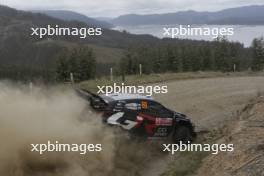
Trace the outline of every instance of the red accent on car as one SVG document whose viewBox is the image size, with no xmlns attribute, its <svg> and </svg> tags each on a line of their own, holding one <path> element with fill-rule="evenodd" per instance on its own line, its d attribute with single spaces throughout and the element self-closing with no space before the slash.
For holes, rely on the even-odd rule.
<svg viewBox="0 0 264 176">
<path fill-rule="evenodd" d="M 142 117 L 147 120 L 148 123 L 145 124 L 145 129 L 148 135 L 152 136 L 154 132 L 154 130 L 157 126 L 155 122 L 155 120 L 156 118 L 152 116 L 141 113 L 139 113 L 139 116 Z"/>
</svg>

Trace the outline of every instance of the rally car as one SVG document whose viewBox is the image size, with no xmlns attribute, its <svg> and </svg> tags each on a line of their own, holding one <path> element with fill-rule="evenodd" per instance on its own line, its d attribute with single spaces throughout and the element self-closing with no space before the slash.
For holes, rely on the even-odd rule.
<svg viewBox="0 0 264 176">
<path fill-rule="evenodd" d="M 193 141 L 196 136 L 196 134 L 194 130 L 194 126 L 189 119 L 185 115 L 171 110 L 165 107 L 161 104 L 150 97 L 136 94 L 120 94 L 96 95 L 86 91 L 82 91 L 81 95 L 87 98 L 90 102 L 91 107 L 96 110 L 102 112 L 103 123 L 104 122 L 111 125 L 119 126 L 125 130 L 129 131 L 129 134 L 146 138 L 159 138 L 172 137 L 173 141 L 177 143 L 180 141 L 186 143 L 189 141 Z"/>
</svg>

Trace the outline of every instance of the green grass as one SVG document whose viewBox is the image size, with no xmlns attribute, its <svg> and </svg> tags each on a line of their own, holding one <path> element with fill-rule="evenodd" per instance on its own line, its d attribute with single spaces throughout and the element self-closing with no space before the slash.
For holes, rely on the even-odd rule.
<svg viewBox="0 0 264 176">
<path fill-rule="evenodd" d="M 204 158 L 210 154 L 207 152 L 181 152 L 175 161 L 174 161 L 169 165 L 167 169 L 161 176 L 190 176 L 194 174 L 196 174 L 195 173 L 201 165 Z"/>
<path fill-rule="evenodd" d="M 179 154 L 168 166 L 166 170 L 160 175 L 163 176 L 190 176 L 195 175 L 198 170 L 201 166 L 204 159 L 212 153 L 209 152 L 201 151 L 189 151 L 187 152 L 178 152 Z M 215 143 L 227 133 L 230 133 L 224 129 L 226 129 L 226 125 L 223 126 L 212 130 L 207 133 L 198 135 L 198 136 L 197 140 L 193 143 L 202 144 L 211 144 L 211 145 Z"/>
</svg>

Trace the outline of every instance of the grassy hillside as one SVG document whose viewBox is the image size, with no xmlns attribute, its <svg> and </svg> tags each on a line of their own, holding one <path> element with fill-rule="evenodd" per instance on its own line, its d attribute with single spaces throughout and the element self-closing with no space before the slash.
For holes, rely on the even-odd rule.
<svg viewBox="0 0 264 176">
<path fill-rule="evenodd" d="M 58 25 L 61 27 L 79 27 L 77 28 L 86 27 L 86 28 L 91 27 L 84 23 L 75 21 L 65 21 L 50 17 L 43 14 L 37 14 L 18 10 L 3 6 L 0 5 L 0 73 L 1 77 L 9 77 L 11 74 L 13 78 L 22 73 L 31 77 L 35 75 L 43 75 L 45 73 L 53 74 L 55 62 L 59 54 L 67 48 L 69 49 L 81 45 L 87 45 L 93 48 L 98 61 L 99 68 L 107 67 L 103 63 L 111 64 L 109 63 L 117 62 L 121 57 L 124 49 L 132 45 L 136 45 L 139 43 L 146 45 L 160 41 L 157 38 L 146 35 L 147 36 L 141 35 L 141 36 L 124 33 L 107 29 L 103 29 L 103 35 L 95 37 L 91 36 L 84 39 L 74 36 L 51 36 L 41 39 L 31 36 L 31 27 L 47 27 L 47 25 Z"/>
<path fill-rule="evenodd" d="M 65 36 L 61 37 L 55 36 L 44 37 L 43 39 L 39 39 L 35 37 L 30 36 L 31 32 L 30 27 L 45 27 L 48 25 L 53 25 L 57 24 L 61 27 L 92 27 L 84 23 L 75 21 L 65 21 L 50 17 L 43 14 L 37 14 L 29 12 L 21 11 L 16 10 L 5 6 L 0 6 L 0 49 L 13 49 L 10 47 L 17 47 L 16 50 L 22 49 L 21 45 L 25 46 L 25 44 L 34 45 L 36 42 L 43 41 L 50 39 L 54 40 L 54 42 L 62 41 L 79 44 L 93 44 L 99 46 L 107 47 L 112 48 L 125 48 L 133 44 L 139 43 L 144 44 L 160 41 L 157 38 L 146 35 L 134 35 L 111 30 L 107 29 L 103 29 L 103 35 L 96 37 L 88 37 L 84 39 L 74 36 Z M 30 51 L 34 53 L 34 50 Z"/>
<path fill-rule="evenodd" d="M 85 23 L 89 25 L 92 25 L 104 28 L 112 28 L 113 26 L 113 25 L 107 22 L 101 21 L 102 20 L 98 20 L 91 18 L 90 18 L 84 15 L 73 11 L 63 10 L 35 10 L 31 12 L 38 13 L 40 13 L 48 15 L 48 16 L 63 20 L 70 21 L 80 21 Z"/>
<path fill-rule="evenodd" d="M 141 64 L 143 68 L 143 73 L 148 74 L 156 73 L 175 72 L 210 71 L 232 71 L 235 64 L 238 71 L 246 70 L 251 67 L 252 59 L 252 55 L 250 49 L 237 42 L 230 42 L 224 39 L 220 39 L 213 42 L 178 39 L 159 39 L 150 35 L 135 35 L 125 32 L 121 32 L 108 29 L 102 29 L 102 35 L 98 36 L 88 36 L 82 40 L 79 36 L 45 36 L 41 39 L 35 36 L 31 36 L 31 27 L 47 27 L 47 25 L 71 28 L 88 28 L 94 26 L 89 26 L 85 23 L 76 21 L 66 21 L 50 17 L 43 14 L 38 14 L 17 10 L 4 6 L 0 6 L 0 78 L 31 80 L 35 78 L 42 78 L 55 81 L 56 62 L 62 54 L 69 53 L 68 50 L 85 46 L 92 48 L 97 61 L 97 72 L 96 77 L 108 74 L 110 67 L 115 67 L 115 73 L 120 74 L 132 75 L 138 73 L 138 65 Z M 68 69 L 64 67 L 63 73 L 67 73 L 64 80 L 69 77 Z M 262 63 L 256 62 L 256 66 Z M 69 72 L 77 72 L 72 70 Z M 122 57 L 122 62 L 119 62 Z M 68 67 L 73 66 L 69 64 Z"/>
</svg>

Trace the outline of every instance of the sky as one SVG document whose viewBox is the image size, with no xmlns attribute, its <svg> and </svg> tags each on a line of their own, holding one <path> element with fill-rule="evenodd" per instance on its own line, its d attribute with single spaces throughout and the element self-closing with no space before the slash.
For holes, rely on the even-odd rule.
<svg viewBox="0 0 264 176">
<path fill-rule="evenodd" d="M 23 10 L 70 10 L 84 14 L 91 17 L 115 17 L 121 15 L 133 13 L 136 14 L 142 14 L 165 13 L 174 12 L 187 10 L 206 11 L 214 11 L 221 10 L 227 8 L 250 5 L 264 5 L 264 0 L 1 0 L 0 4 Z"/>
</svg>

